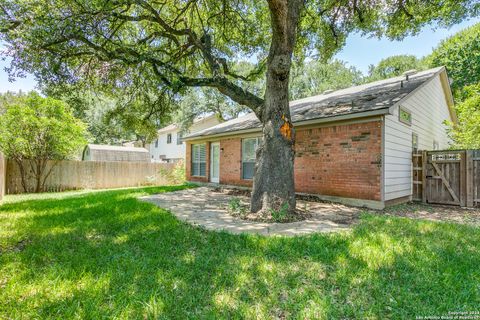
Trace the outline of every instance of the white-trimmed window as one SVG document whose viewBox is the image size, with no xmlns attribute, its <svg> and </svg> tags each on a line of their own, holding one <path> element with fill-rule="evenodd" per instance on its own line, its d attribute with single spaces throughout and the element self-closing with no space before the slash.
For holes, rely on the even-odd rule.
<svg viewBox="0 0 480 320">
<path fill-rule="evenodd" d="M 182 137 L 183 139 L 183 134 L 181 132 L 177 132 L 176 140 L 176 144 L 179 145 L 181 145 L 183 142 Z"/>
<path fill-rule="evenodd" d="M 200 176 L 205 177 L 206 175 L 206 145 L 204 144 L 193 144 L 192 147 L 192 156 L 191 163 L 192 165 L 191 170 L 192 176 Z"/>
<path fill-rule="evenodd" d="M 412 124 L 412 115 L 410 111 L 404 107 L 400 105 L 399 110 L 399 121 L 407 125 L 411 126 Z"/>
<path fill-rule="evenodd" d="M 172 141 L 172 135 L 171 134 L 167 134 L 167 144 L 170 144 Z"/>
<path fill-rule="evenodd" d="M 248 138 L 242 140 L 242 179 L 253 179 L 255 166 L 256 154 L 256 150 L 262 138 Z"/>
</svg>

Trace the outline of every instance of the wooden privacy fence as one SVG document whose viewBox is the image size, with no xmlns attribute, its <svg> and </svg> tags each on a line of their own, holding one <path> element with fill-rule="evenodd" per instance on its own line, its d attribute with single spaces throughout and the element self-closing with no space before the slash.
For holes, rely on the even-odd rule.
<svg viewBox="0 0 480 320">
<path fill-rule="evenodd" d="M 5 193 L 6 175 L 6 161 L 2 153 L 0 153 L 0 201 L 1 201 Z"/>
<path fill-rule="evenodd" d="M 163 163 L 127 162 L 107 162 L 85 161 L 60 161 L 53 169 L 46 181 L 44 191 L 60 191 L 80 189 L 100 189 L 130 187 L 148 185 L 160 185 L 169 184 L 168 178 L 163 174 L 174 169 L 175 164 Z M 6 193 L 11 194 L 24 193 L 21 181 L 20 171 L 16 162 L 8 160 L 7 164 L 6 187 Z M 29 192 L 33 192 L 35 184 L 34 178 L 30 176 L 27 182 Z M 47 169 L 54 163 L 49 162 Z"/>
<path fill-rule="evenodd" d="M 480 150 L 449 150 L 445 151 L 424 151 L 413 154 L 413 200 L 429 203 L 456 205 L 464 207 L 473 207 L 480 206 Z"/>
</svg>

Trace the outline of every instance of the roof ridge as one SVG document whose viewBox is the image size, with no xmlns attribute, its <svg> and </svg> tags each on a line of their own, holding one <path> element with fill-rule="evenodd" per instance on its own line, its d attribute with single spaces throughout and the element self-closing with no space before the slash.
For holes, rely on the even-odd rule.
<svg viewBox="0 0 480 320">
<path fill-rule="evenodd" d="M 330 118 L 355 114 L 355 117 L 360 117 L 367 112 L 374 112 L 378 113 L 382 110 L 387 110 L 392 106 L 398 103 L 423 84 L 441 73 L 446 69 L 442 66 L 421 71 L 409 76 L 408 81 L 405 76 L 398 76 L 337 90 L 333 92 L 290 101 L 291 120 L 294 124 L 305 121 L 312 121 L 317 119 Z M 183 138 L 188 139 L 201 136 L 207 136 L 245 130 L 253 130 L 256 128 L 260 128 L 261 124 L 252 111 L 245 115 L 193 133 Z"/>
</svg>

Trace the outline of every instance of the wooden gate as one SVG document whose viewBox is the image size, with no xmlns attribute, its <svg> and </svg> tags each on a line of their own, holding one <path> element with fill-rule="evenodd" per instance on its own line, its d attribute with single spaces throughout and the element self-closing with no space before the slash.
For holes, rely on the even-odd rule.
<svg viewBox="0 0 480 320">
<path fill-rule="evenodd" d="M 414 201 L 420 201 L 427 203 L 454 205 L 465 207 L 469 207 L 480 206 L 480 150 L 448 150 L 446 151 L 426 151 L 413 154 L 413 184 L 412 197 Z"/>
<path fill-rule="evenodd" d="M 432 203 L 454 205 L 465 206 L 466 171 L 465 170 L 465 151 L 456 151 L 438 152 L 427 152 L 426 171 L 426 203 Z"/>
</svg>

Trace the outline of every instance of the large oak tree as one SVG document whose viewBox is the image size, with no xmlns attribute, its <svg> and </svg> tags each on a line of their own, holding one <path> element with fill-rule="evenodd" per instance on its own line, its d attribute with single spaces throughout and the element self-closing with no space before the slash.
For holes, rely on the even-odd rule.
<svg viewBox="0 0 480 320">
<path fill-rule="evenodd" d="M 294 183 L 294 156 L 295 132 L 290 119 L 288 87 L 292 60 L 313 52 L 325 59 L 341 48 L 349 33 L 357 31 L 367 34 L 397 38 L 417 32 L 425 25 L 433 22 L 444 25 L 451 25 L 468 16 L 477 15 L 479 8 L 478 0 L 226 0 L 8 0 L 1 4 L 0 29 L 3 33 L 1 39 L 8 43 L 8 52 L 13 58 L 11 73 L 15 75 L 24 71 L 32 72 L 45 81 L 75 81 L 93 76 L 101 77 L 119 87 L 129 87 L 132 83 L 132 74 L 147 80 L 151 86 L 180 92 L 186 87 L 212 87 L 236 102 L 251 109 L 262 122 L 263 138 L 257 152 L 257 161 L 251 203 L 251 211 L 277 209 L 287 204 L 291 212 L 295 206 Z M 263 98 L 245 90 L 245 83 L 261 75 L 265 76 L 266 89 Z M 246 58 L 257 63 L 255 67 L 243 72 L 234 72 L 231 67 L 235 62 Z"/>
</svg>

